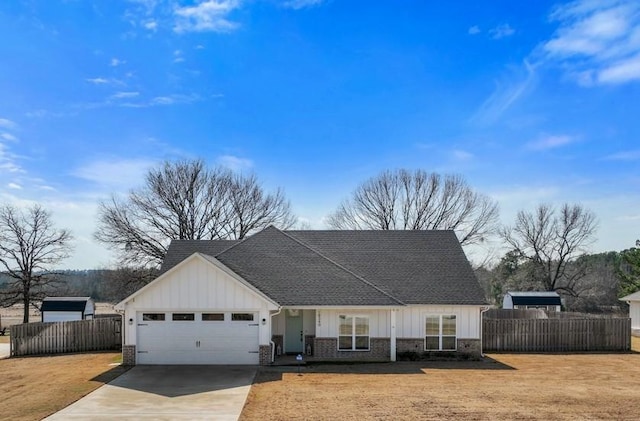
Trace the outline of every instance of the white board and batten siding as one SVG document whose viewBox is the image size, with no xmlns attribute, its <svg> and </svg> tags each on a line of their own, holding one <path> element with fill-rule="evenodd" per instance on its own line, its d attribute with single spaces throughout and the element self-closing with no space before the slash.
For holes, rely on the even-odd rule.
<svg viewBox="0 0 640 421">
<path fill-rule="evenodd" d="M 266 345 L 270 344 L 270 311 L 278 309 L 276 305 L 226 270 L 220 263 L 216 264 L 199 255 L 193 255 L 122 303 L 124 308 L 125 345 L 137 345 L 138 363 L 195 363 L 232 363 L 257 364 L 257 351 L 260 344 Z M 232 358 L 239 349 L 250 349 L 254 355 L 248 360 Z M 205 321 L 202 315 L 209 313 L 224 314 L 224 321 Z M 232 320 L 232 315 L 237 313 L 252 314 L 253 320 L 245 322 Z M 145 320 L 143 315 L 148 313 L 165 314 L 162 321 Z M 172 319 L 175 313 L 193 314 L 193 320 L 179 321 Z M 217 355 L 215 360 L 210 359 L 213 354 Z"/>
<path fill-rule="evenodd" d="M 416 338 L 425 336 L 425 323 L 427 315 L 455 315 L 456 319 L 457 337 L 467 339 L 480 339 L 480 324 L 481 326 L 480 306 L 462 305 L 430 305 L 426 306 L 410 306 L 400 309 L 396 318 L 397 326 L 397 338 Z"/>
<path fill-rule="evenodd" d="M 640 301 L 633 301 L 629 303 L 629 316 L 631 319 L 631 328 L 634 330 L 640 330 Z"/>
<path fill-rule="evenodd" d="M 425 319 L 427 315 L 456 315 L 457 331 L 457 338 L 474 339 L 480 339 L 480 306 L 450 305 L 439 306 L 435 305 L 414 305 L 396 308 L 396 338 L 422 338 L 425 334 Z M 386 309 L 346 309 L 317 310 L 316 315 L 317 320 L 316 337 L 336 337 L 338 333 L 338 318 L 341 314 L 360 315 L 369 317 L 369 329 L 371 337 L 390 337 L 391 331 L 390 326 L 390 310 Z"/>
</svg>

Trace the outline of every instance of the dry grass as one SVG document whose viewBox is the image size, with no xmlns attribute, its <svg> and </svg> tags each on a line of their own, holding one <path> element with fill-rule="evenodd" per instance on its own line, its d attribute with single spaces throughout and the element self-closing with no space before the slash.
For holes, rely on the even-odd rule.
<svg viewBox="0 0 640 421">
<path fill-rule="evenodd" d="M 302 376 L 298 376 L 295 371 L 284 372 L 275 368 L 263 368 L 252 388 L 240 420 L 317 420 L 332 419 L 351 420 L 374 419 L 415 420 L 531 420 L 638 419 L 637 404 L 640 400 L 640 354 L 578 354 L 568 355 L 510 354 L 492 356 L 493 361 L 473 362 L 441 362 L 318 366 L 305 368 Z"/>
<path fill-rule="evenodd" d="M 109 365 L 121 359 L 121 353 L 106 352 L 102 353 L 64 355 L 60 356 L 14 358 L 0 360 L 0 395 L 2 399 L 2 409 L 0 413 L 0 418 L 15 420 L 39 420 L 69 405 L 105 383 L 110 381 L 125 371 L 122 367 Z"/>
<path fill-rule="evenodd" d="M 632 336 L 632 341 L 631 346 L 632 350 L 637 351 L 635 352 L 640 352 L 640 337 Z"/>
</svg>

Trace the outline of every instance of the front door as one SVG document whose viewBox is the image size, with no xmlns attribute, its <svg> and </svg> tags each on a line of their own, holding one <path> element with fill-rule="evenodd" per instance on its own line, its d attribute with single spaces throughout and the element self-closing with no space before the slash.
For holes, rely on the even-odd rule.
<svg viewBox="0 0 640 421">
<path fill-rule="evenodd" d="M 302 310 L 297 310 L 287 309 L 285 316 L 285 324 L 286 328 L 285 333 L 285 353 L 301 353 L 303 350 L 303 333 Z"/>
</svg>

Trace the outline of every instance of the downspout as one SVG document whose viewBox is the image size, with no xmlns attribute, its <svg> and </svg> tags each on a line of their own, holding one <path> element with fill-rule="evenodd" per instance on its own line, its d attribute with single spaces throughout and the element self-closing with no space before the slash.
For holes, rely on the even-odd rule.
<svg viewBox="0 0 640 421">
<path fill-rule="evenodd" d="M 275 358 L 276 346 L 272 339 L 273 338 L 273 334 L 271 336 L 270 342 L 271 346 L 271 363 L 275 362 Z M 279 307 L 277 311 L 277 312 L 274 313 L 270 315 L 271 319 L 270 328 L 271 332 L 270 333 L 273 333 L 273 329 L 272 331 L 273 325 L 273 317 L 278 315 L 282 312 L 282 307 Z"/>
<path fill-rule="evenodd" d="M 127 325 L 125 317 L 125 310 L 119 310 L 114 308 L 115 312 L 121 315 L 121 328 L 122 326 L 121 333 L 121 354 L 125 344 L 125 337 L 126 337 L 125 333 L 126 325 Z"/>
<path fill-rule="evenodd" d="M 481 357 L 485 357 L 485 355 L 483 351 L 483 314 L 491 309 L 492 308 L 488 306 L 486 307 L 481 307 L 480 312 L 480 353 Z"/>
</svg>

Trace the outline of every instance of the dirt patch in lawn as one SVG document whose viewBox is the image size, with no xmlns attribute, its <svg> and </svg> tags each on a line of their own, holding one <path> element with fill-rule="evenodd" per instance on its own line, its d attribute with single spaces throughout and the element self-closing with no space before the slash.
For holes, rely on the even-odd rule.
<svg viewBox="0 0 640 421">
<path fill-rule="evenodd" d="M 60 356 L 12 358 L 0 360 L 0 392 L 2 408 L 0 418 L 15 420 L 39 420 L 69 405 L 105 383 L 110 381 L 126 371 L 124 367 L 110 365 L 122 358 L 120 353 L 107 352 L 101 353 L 64 355 Z"/>
<path fill-rule="evenodd" d="M 481 362 L 439 362 L 345 365 L 322 365 L 303 368 L 303 375 L 298 375 L 295 368 L 279 369 L 275 367 L 261 369 L 252 388 L 240 420 L 318 420 L 333 419 L 350 420 L 373 419 L 416 420 L 514 420 L 638 419 L 637 404 L 640 400 L 640 354 L 629 354 L 583 354 L 561 355 L 524 354 L 494 355 Z"/>
</svg>

